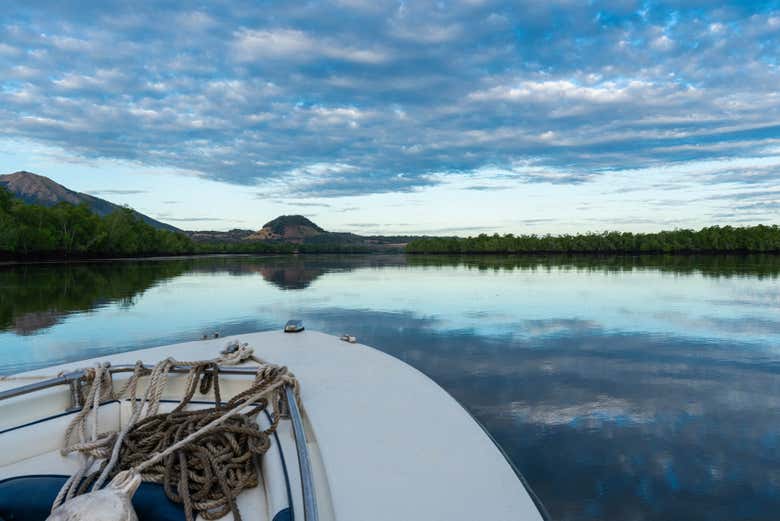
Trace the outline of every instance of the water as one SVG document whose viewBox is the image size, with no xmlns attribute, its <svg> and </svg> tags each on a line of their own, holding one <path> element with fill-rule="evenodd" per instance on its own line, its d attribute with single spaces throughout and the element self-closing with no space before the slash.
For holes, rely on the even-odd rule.
<svg viewBox="0 0 780 521">
<path fill-rule="evenodd" d="M 0 373 L 9 373 L 131 349 L 199 338 L 205 332 L 228 334 L 279 328 L 288 318 L 302 318 L 308 327 L 335 334 L 348 333 L 421 369 L 449 391 L 483 423 L 530 482 L 555 520 L 699 520 L 776 519 L 780 500 L 780 257 L 488 258 L 322 256 L 318 257 L 233 257 L 0 267 Z"/>
</svg>

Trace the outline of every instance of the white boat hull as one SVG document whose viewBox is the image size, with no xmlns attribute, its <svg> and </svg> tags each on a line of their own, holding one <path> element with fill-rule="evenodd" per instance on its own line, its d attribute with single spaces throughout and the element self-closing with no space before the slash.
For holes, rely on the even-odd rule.
<svg viewBox="0 0 780 521">
<path fill-rule="evenodd" d="M 290 368 L 300 382 L 304 418 L 320 520 L 348 521 L 448 520 L 539 520 L 543 518 L 523 482 L 484 430 L 450 395 L 422 373 L 389 355 L 360 344 L 352 344 L 318 332 L 306 331 L 298 333 L 264 332 L 210 340 L 204 340 L 116 354 L 106 357 L 48 368 L 23 375 L 51 375 L 109 360 L 112 365 L 132 364 L 139 360 L 151 365 L 167 357 L 183 360 L 213 359 L 230 339 L 248 343 L 258 357 Z M 58 455 L 67 415 L 41 423 L 40 419 L 61 415 L 70 404 L 67 385 L 0 401 L 0 478 L 26 474 L 55 473 L 70 474 L 78 463 Z M 273 518 L 290 496 L 295 519 L 304 519 L 298 465 L 290 424 L 282 421 L 274 450 L 281 452 L 264 456 L 264 493 L 242 494 L 239 503 L 245 520 Z M 117 429 L 126 418 L 129 404 L 107 404 L 104 429 Z M 240 391 L 246 384 L 245 376 L 219 378 L 227 395 Z M 172 381 L 163 398 L 177 402 L 183 390 L 183 381 Z M 32 381 L 0 381 L 0 390 Z M 286 473 L 288 482 L 278 477 Z M 210 397 L 195 398 L 209 402 Z"/>
</svg>

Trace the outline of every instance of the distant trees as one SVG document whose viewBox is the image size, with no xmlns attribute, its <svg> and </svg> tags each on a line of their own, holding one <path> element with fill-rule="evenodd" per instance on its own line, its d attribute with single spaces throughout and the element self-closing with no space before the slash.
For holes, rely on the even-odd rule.
<svg viewBox="0 0 780 521">
<path fill-rule="evenodd" d="M 0 186 L 0 253 L 13 257 L 43 256 L 47 257 L 128 256 L 194 253 L 196 249 L 192 241 L 184 234 L 157 229 L 145 223 L 129 209 L 121 209 L 105 217 L 98 216 L 85 205 L 74 205 L 63 203 L 50 207 L 28 204 L 12 197 L 8 191 Z"/>
<path fill-rule="evenodd" d="M 15 258 L 43 257 L 54 258 L 95 257 L 121 257 L 218 253 L 364 253 L 371 250 L 366 245 L 341 242 L 296 245 L 282 242 L 245 241 L 230 243 L 196 243 L 185 234 L 155 228 L 144 222 L 131 209 L 121 209 L 103 217 L 96 215 L 85 205 L 76 206 L 64 203 L 50 207 L 28 204 L 15 198 L 0 186 L 0 256 Z M 465 253 L 503 254 L 526 253 L 689 253 L 744 252 L 757 253 L 780 252 L 780 226 L 759 225 L 750 227 L 713 226 L 696 231 L 685 229 L 652 233 L 607 232 L 557 236 L 481 234 L 475 237 L 430 237 L 413 239 L 405 248 L 408 253 L 460 254 Z"/>
<path fill-rule="evenodd" d="M 51 258 L 118 257 L 228 253 L 264 254 L 307 253 L 337 253 L 368 252 L 367 248 L 351 244 L 328 243 L 300 245 L 282 242 L 248 241 L 224 242 L 195 242 L 186 234 L 157 229 L 146 223 L 130 209 L 123 208 L 103 217 L 96 215 L 85 205 L 75 205 L 61 203 L 51 207 L 29 204 L 15 198 L 4 188 L 0 186 L 0 257 L 25 259 L 35 257 Z"/>
<path fill-rule="evenodd" d="M 712 226 L 697 231 L 686 229 L 648 233 L 610 232 L 555 236 L 482 234 L 478 236 L 465 238 L 449 237 L 429 237 L 412 240 L 406 247 L 406 253 L 444 253 L 448 254 L 477 253 L 511 254 L 516 253 L 657 253 L 780 252 L 780 226 L 759 225 L 750 227 Z"/>
</svg>

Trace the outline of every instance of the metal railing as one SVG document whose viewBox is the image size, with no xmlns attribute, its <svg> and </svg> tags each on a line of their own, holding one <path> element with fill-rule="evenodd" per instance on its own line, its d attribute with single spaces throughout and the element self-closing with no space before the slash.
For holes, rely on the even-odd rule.
<svg viewBox="0 0 780 521">
<path fill-rule="evenodd" d="M 303 420 L 293 389 L 289 386 L 285 386 L 286 405 L 291 421 L 295 441 L 301 479 L 304 521 L 319 521 L 315 489 Z M 80 409 L 83 405 L 83 399 L 82 386 L 87 375 L 87 370 L 77 370 L 54 377 L 9 389 L 0 392 L 0 401 L 33 393 L 39 391 L 64 385 L 70 387 L 71 399 L 71 406 L 69 410 Z M 218 374 L 254 376 L 256 371 L 250 367 L 220 366 Z M 109 367 L 110 374 L 130 372 L 136 370 L 136 365 L 117 365 Z M 191 367 L 174 366 L 169 372 L 176 373 L 188 373 Z M 152 370 L 146 366 L 141 366 L 146 370 Z"/>
<path fill-rule="evenodd" d="M 302 417 L 298 407 L 294 391 L 290 386 L 286 386 L 285 390 L 289 412 L 293 428 L 301 478 L 305 521 L 319 521 L 311 464 L 308 452 Z"/>
</svg>

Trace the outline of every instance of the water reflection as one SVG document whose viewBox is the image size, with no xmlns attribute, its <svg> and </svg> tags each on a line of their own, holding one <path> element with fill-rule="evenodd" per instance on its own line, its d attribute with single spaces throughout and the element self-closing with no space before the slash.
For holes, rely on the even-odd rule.
<svg viewBox="0 0 780 521">
<path fill-rule="evenodd" d="M 222 274 L 237 276 L 260 274 L 263 279 L 283 290 L 303 290 L 324 273 L 336 271 L 348 271 L 363 267 L 397 264 L 401 259 L 397 257 L 334 256 L 270 256 L 266 257 L 226 256 L 155 260 L 134 260 L 111 262 L 100 262 L 12 265 L 0 266 L 0 330 L 10 330 L 19 335 L 28 335 L 58 324 L 63 318 L 72 313 L 94 310 L 108 303 L 115 303 L 128 308 L 147 290 L 185 273 Z"/>
<path fill-rule="evenodd" d="M 750 276 L 760 278 L 777 278 L 780 273 L 780 256 L 767 254 L 753 255 L 546 255 L 542 256 L 532 255 L 498 256 L 494 255 L 470 256 L 428 255 L 409 256 L 407 261 L 410 266 L 461 266 L 486 270 L 502 270 L 569 269 L 607 273 L 618 273 L 650 269 L 682 275 L 697 274 L 714 277 Z"/>
<path fill-rule="evenodd" d="M 337 334 L 347 332 L 419 368 L 441 384 L 482 421 L 530 481 L 555 519 L 713 519 L 775 519 L 780 507 L 780 299 L 780 258 L 769 256 L 729 257 L 543 257 L 294 257 L 227 257 L 166 261 L 8 267 L 0 270 L 0 373 L 196 337 L 208 329 L 230 334 L 277 327 L 290 317 L 303 318 L 308 327 Z"/>
<path fill-rule="evenodd" d="M 542 335 L 523 339 L 512 335 L 489 337 L 465 331 L 443 334 L 426 321 L 407 314 L 361 313 L 330 309 L 326 321 L 336 321 L 435 378 L 484 423 L 543 498 L 554 519 L 720 519 L 775 519 L 780 503 L 780 363 L 740 355 L 741 349 L 750 352 L 751 345 L 727 346 L 681 336 L 609 332 L 591 322 L 558 321 L 541 325 Z M 318 323 L 323 320 L 312 314 L 306 321 Z"/>
<path fill-rule="evenodd" d="M 124 307 L 132 306 L 136 297 L 162 281 L 183 274 L 188 268 L 188 263 L 181 261 L 167 261 L 158 263 L 140 262 L 17 265 L 0 267 L 0 329 L 9 329 L 20 335 L 27 335 L 55 325 L 69 313 L 94 310 L 107 302 L 115 302 Z"/>
<path fill-rule="evenodd" d="M 227 274 L 237 276 L 260 274 L 264 280 L 283 290 L 304 290 L 320 277 L 328 273 L 395 266 L 415 268 L 459 268 L 495 271 L 571 270 L 604 273 L 620 273 L 651 269 L 680 275 L 699 274 L 709 277 L 748 277 L 776 279 L 780 273 L 780 259 L 770 255 L 727 256 L 411 256 L 270 256 L 266 257 L 238 256 L 137 261 L 20 265 L 0 266 L 0 330 L 10 329 L 23 336 L 56 325 L 67 314 L 95 309 L 108 302 L 118 302 L 125 306 L 132 306 L 134 298 L 150 288 L 186 273 Z M 776 334 L 778 322 L 764 324 L 741 320 L 730 327 L 751 330 L 765 326 Z M 780 303 L 776 292 L 765 295 L 772 302 L 756 302 L 759 305 Z M 709 323 L 708 327 L 721 328 L 726 321 Z"/>
</svg>

